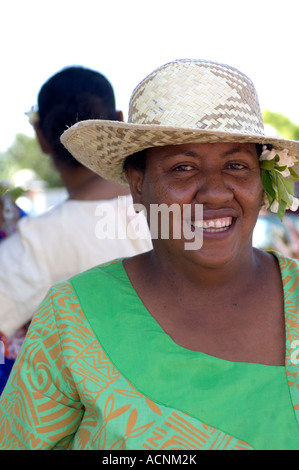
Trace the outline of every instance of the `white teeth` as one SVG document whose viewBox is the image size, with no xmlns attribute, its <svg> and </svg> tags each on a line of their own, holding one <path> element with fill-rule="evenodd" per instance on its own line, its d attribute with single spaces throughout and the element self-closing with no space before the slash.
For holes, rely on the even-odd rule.
<svg viewBox="0 0 299 470">
<path fill-rule="evenodd" d="M 202 229 L 208 232 L 216 231 L 221 231 L 225 230 L 231 225 L 232 221 L 232 217 L 227 217 L 223 218 L 206 220 L 201 220 L 193 222 L 192 223 L 193 226 L 197 228 L 204 228 Z"/>
<path fill-rule="evenodd" d="M 216 228 L 218 229 L 212 228 L 214 229 L 209 228 L 205 229 L 206 228 L 202 229 L 206 232 L 219 232 L 224 231 L 228 229 L 228 227 L 224 227 L 220 228 Z"/>
<path fill-rule="evenodd" d="M 199 228 L 203 228 L 203 221 L 201 220 L 199 221 L 192 222 L 192 225 L 195 227 Z"/>
</svg>

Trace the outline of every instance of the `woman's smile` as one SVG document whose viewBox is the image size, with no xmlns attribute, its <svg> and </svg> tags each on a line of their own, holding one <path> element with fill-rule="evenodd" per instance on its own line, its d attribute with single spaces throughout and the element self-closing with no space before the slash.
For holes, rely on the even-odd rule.
<svg viewBox="0 0 299 470">
<path fill-rule="evenodd" d="M 207 248 L 207 243 L 216 243 L 222 241 L 229 240 L 233 236 L 235 224 L 236 224 L 237 218 L 233 217 L 217 217 L 213 218 L 190 221 L 190 230 L 194 235 L 194 239 L 201 239 L 203 248 Z"/>
<path fill-rule="evenodd" d="M 223 217 L 225 218 L 220 218 L 204 220 L 197 220 L 193 222 L 191 222 L 191 226 L 195 229 L 198 228 L 202 229 L 203 232 L 212 232 L 210 233 L 224 231 L 228 229 L 231 225 L 233 220 L 232 217 Z"/>
</svg>

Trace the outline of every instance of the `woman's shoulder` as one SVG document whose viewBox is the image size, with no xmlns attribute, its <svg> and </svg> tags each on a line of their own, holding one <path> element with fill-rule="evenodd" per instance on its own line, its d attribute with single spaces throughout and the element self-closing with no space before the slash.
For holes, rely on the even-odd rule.
<svg viewBox="0 0 299 470">
<path fill-rule="evenodd" d="M 260 262 L 264 265 L 271 264 L 275 261 L 276 265 L 278 264 L 279 268 L 281 272 L 288 271 L 292 271 L 295 275 L 299 273 L 298 271 L 299 267 L 299 259 L 292 258 L 276 250 L 266 250 L 262 249 L 254 248 L 255 252 L 258 253 L 258 258 Z"/>
<path fill-rule="evenodd" d="M 101 290 L 108 293 L 107 284 L 112 279 L 118 279 L 122 273 L 122 260 L 118 259 L 94 267 L 80 273 L 64 281 L 52 285 L 48 291 L 43 301 L 40 305 L 37 312 L 34 317 L 40 323 L 44 321 L 47 322 L 53 315 L 57 318 L 61 317 L 62 312 L 67 315 L 71 312 L 77 312 L 80 316 L 81 304 L 80 298 L 84 295 L 88 297 Z"/>
<path fill-rule="evenodd" d="M 27 338 L 27 342 L 34 341 L 43 344 L 46 337 L 47 339 L 47 344 L 64 344 L 66 338 L 72 336 L 76 330 L 79 336 L 91 337 L 94 341 L 94 335 L 87 320 L 78 295 L 70 279 L 54 285 L 49 289 L 44 299 L 39 306 L 31 322 Z"/>
<path fill-rule="evenodd" d="M 99 288 L 105 286 L 109 283 L 124 277 L 124 270 L 122 266 L 122 259 L 117 259 L 98 265 L 75 275 L 66 280 L 53 284 L 47 293 L 40 307 L 41 310 L 47 305 L 53 308 L 59 307 L 63 303 L 69 306 L 72 300 L 78 301 L 77 291 L 81 291 L 85 289 L 88 292 L 92 291 L 95 287 Z"/>
<path fill-rule="evenodd" d="M 69 280 L 70 283 L 73 284 L 80 282 L 84 280 L 88 282 L 94 278 L 99 278 L 103 281 L 116 277 L 115 278 L 123 277 L 125 272 L 123 266 L 123 258 L 117 258 L 106 262 L 102 263 L 84 271 L 73 276 Z"/>
<path fill-rule="evenodd" d="M 299 274 L 299 259 L 291 258 L 277 251 L 268 251 L 277 259 L 282 275 L 282 276 L 287 273 L 289 274 L 287 275 L 298 276 Z"/>
<path fill-rule="evenodd" d="M 273 256 L 271 257 L 276 259 L 276 264 L 279 270 L 280 277 L 280 281 L 282 283 L 284 298 L 286 313 L 291 306 L 298 312 L 298 294 L 299 272 L 299 260 L 288 257 L 277 251 L 271 251 L 267 254 Z M 265 274 L 271 276 L 269 272 Z"/>
<path fill-rule="evenodd" d="M 81 305 L 92 304 L 99 302 L 103 303 L 104 299 L 115 300 L 131 287 L 123 265 L 123 258 L 118 258 L 113 260 L 96 266 L 72 277 L 69 281 L 77 297 L 80 301 Z"/>
<path fill-rule="evenodd" d="M 118 258 L 93 267 L 77 274 L 64 281 L 54 284 L 49 291 L 47 296 L 51 301 L 54 307 L 60 309 L 61 302 L 68 305 L 74 300 L 80 304 L 83 298 L 99 298 L 104 295 L 108 295 L 111 296 L 111 292 L 114 288 L 114 295 L 117 295 L 118 286 L 129 283 L 122 263 L 123 258 Z"/>
</svg>

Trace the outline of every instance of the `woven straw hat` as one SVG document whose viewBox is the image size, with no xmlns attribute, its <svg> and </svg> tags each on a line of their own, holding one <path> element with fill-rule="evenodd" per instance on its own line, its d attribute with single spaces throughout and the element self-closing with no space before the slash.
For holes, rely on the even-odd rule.
<svg viewBox="0 0 299 470">
<path fill-rule="evenodd" d="M 188 143 L 247 142 L 271 144 L 277 149 L 288 149 L 290 155 L 299 157 L 299 142 L 265 136 L 261 112 L 256 91 L 253 84 L 244 74 L 229 66 L 208 61 L 185 59 L 171 62 L 157 69 L 144 79 L 135 89 L 132 94 L 129 107 L 128 123 L 115 121 L 95 120 L 82 121 L 69 128 L 61 137 L 62 143 L 76 159 L 95 172 L 107 179 L 118 184 L 127 185 L 123 167 L 126 157 L 144 149 L 158 146 Z"/>
</svg>

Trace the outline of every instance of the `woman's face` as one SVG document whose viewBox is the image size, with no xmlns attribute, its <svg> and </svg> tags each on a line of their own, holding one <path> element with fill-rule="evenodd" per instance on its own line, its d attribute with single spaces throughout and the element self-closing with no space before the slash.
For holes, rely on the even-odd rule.
<svg viewBox="0 0 299 470">
<path fill-rule="evenodd" d="M 244 249 L 251 250 L 252 233 L 259 213 L 263 190 L 261 181 L 259 163 L 255 144 L 223 143 L 207 144 L 186 144 L 152 148 L 147 151 L 145 171 L 130 170 L 128 174 L 134 201 L 145 206 L 149 220 L 151 206 L 165 204 L 169 207 L 174 204 L 181 208 L 181 212 L 188 215 L 181 218 L 182 228 L 181 233 L 184 234 L 183 225 L 187 223 L 194 236 L 202 237 L 202 247 L 197 249 L 185 249 L 187 240 L 183 237 L 174 239 L 171 235 L 167 238 L 161 237 L 152 241 L 155 249 L 177 257 L 182 256 L 209 266 L 218 266 L 234 259 L 239 255 L 245 254 Z M 202 220 L 195 209 L 202 206 Z M 169 225 L 173 224 L 170 216 Z"/>
</svg>

